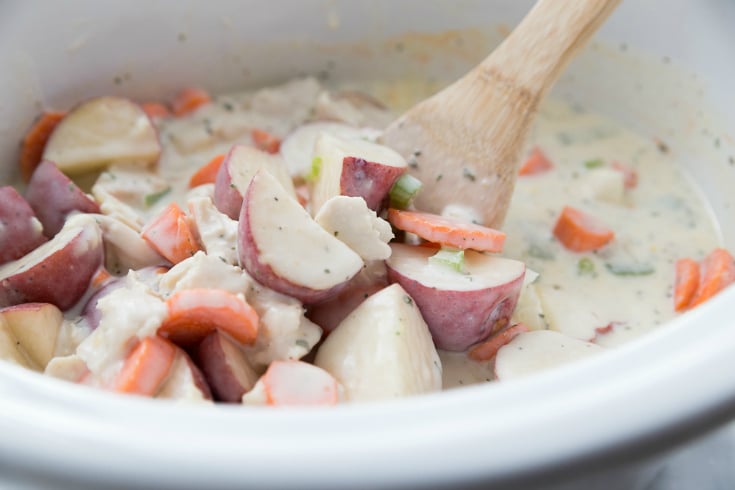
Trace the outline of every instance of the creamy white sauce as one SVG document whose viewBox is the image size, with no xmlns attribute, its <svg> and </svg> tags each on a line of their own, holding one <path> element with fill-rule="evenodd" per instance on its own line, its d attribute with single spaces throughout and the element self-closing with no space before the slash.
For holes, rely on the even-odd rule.
<svg viewBox="0 0 735 490">
<path fill-rule="evenodd" d="M 675 260 L 681 257 L 701 258 L 721 241 L 704 201 L 673 160 L 652 142 L 600 116 L 584 113 L 558 101 L 548 101 L 541 108 L 528 146 L 539 146 L 554 164 L 553 170 L 539 175 L 519 177 L 504 229 L 507 235 L 503 256 L 522 261 L 539 276 L 526 281 L 514 318 L 534 330 L 552 329 L 565 336 L 608 348 L 627 342 L 663 324 L 675 315 L 671 299 Z M 83 341 L 77 336 L 58 354 L 68 355 L 73 345 L 79 343 L 73 362 L 51 362 L 66 379 L 77 375 L 79 358 L 85 361 L 92 374 L 108 380 L 115 375 L 133 338 L 153 334 L 165 315 L 165 297 L 180 288 L 213 287 L 243 294 L 260 316 L 260 330 L 255 344 L 246 349 L 249 360 L 260 372 L 273 360 L 299 359 L 309 353 L 323 336 L 320 327 L 305 317 L 302 303 L 263 287 L 237 266 L 236 223 L 217 211 L 212 202 L 212 185 L 189 190 L 189 176 L 216 155 L 226 153 L 235 143 L 252 145 L 251 129 L 259 128 L 283 138 L 302 125 L 320 117 L 366 126 L 385 124 L 393 115 L 365 99 L 329 94 L 311 78 L 271 88 L 216 97 L 215 102 L 185 117 L 157 120 L 163 151 L 156 174 L 143 175 L 139 169 L 111 168 L 99 179 L 94 192 L 105 214 L 136 230 L 171 201 L 177 201 L 188 214 L 205 249 L 147 285 L 134 280 L 131 286 L 112 293 L 99 303 L 104 314 L 99 327 Z M 577 253 L 568 251 L 551 235 L 555 220 L 564 205 L 573 206 L 598 218 L 616 233 L 613 242 L 597 252 Z M 465 353 L 439 352 L 444 389 L 494 380 L 494 362 L 470 361 Z M 290 169 L 308 169 L 308 147 L 314 135 L 294 143 L 293 155 L 286 157 Z M 610 167 L 617 160 L 638 171 L 638 187 L 626 190 L 621 173 Z M 444 213 L 472 220 L 476 213 L 463 207 L 449 206 Z M 410 85 L 396 84 L 393 91 L 421 98 L 423 92 L 407 90 Z M 344 216 L 332 217 L 331 235 L 346 224 Z M 389 230 L 377 230 L 381 243 Z M 620 275 L 624 269 L 646 275 Z M 378 91 L 389 95 L 391 87 L 381 86 Z M 355 130 L 374 135 L 373 128 Z M 170 396 L 179 397 L 172 388 Z"/>
</svg>

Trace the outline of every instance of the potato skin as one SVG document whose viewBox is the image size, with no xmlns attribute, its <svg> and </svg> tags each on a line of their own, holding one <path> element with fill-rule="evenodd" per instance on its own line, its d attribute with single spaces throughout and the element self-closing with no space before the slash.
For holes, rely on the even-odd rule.
<svg viewBox="0 0 735 490">
<path fill-rule="evenodd" d="M 61 232 L 54 241 L 47 242 L 48 253 L 25 270 L 17 271 L 21 262 L 28 259 L 28 255 L 3 267 L 0 271 L 0 307 L 36 302 L 53 304 L 63 311 L 69 309 L 83 296 L 94 274 L 103 262 L 103 245 L 100 229 L 92 220 L 72 230 L 74 234 L 71 238 Z M 53 250 L 56 239 L 67 240 L 59 249 Z"/>
<path fill-rule="evenodd" d="M 100 208 L 97 203 L 78 188 L 66 175 L 61 172 L 53 162 L 47 161 L 42 161 L 33 173 L 26 192 L 26 198 L 43 225 L 44 234 L 50 239 L 62 229 L 67 216 L 74 211 L 86 213 L 100 213 Z"/>
<path fill-rule="evenodd" d="M 201 341 L 197 349 L 197 360 L 205 379 L 217 400 L 232 403 L 240 403 L 243 395 L 252 388 L 257 380 L 257 375 L 248 362 L 244 354 L 234 342 L 226 338 L 219 331 L 214 331 Z"/>
<path fill-rule="evenodd" d="M 34 211 L 28 202 L 11 186 L 0 187 L 0 230 L 0 265 L 20 258 L 47 241 L 37 220 Z"/>
<path fill-rule="evenodd" d="M 375 211 L 380 212 L 391 188 L 399 177 L 405 173 L 406 167 L 397 167 L 369 161 L 360 158 L 350 157 L 344 157 L 340 180 L 340 191 L 342 195 L 364 198 L 369 208 Z"/>
<path fill-rule="evenodd" d="M 428 325 L 437 348 L 452 351 L 464 351 L 472 345 L 485 339 L 508 324 L 517 303 L 523 283 L 524 275 L 502 285 L 471 291 L 461 291 L 445 290 L 423 284 L 402 274 L 389 266 L 386 272 L 390 283 L 399 283 L 414 300 Z"/>
</svg>

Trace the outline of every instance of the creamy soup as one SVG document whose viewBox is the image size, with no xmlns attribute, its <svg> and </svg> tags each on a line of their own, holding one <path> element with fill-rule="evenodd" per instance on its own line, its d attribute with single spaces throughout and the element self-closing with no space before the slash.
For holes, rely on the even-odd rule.
<svg viewBox="0 0 735 490">
<path fill-rule="evenodd" d="M 275 87 L 202 99 L 172 115 L 160 106 L 149 120 L 136 103 L 99 98 L 62 117 L 42 152 L 52 162 L 37 167 L 26 192 L 32 211 L 14 193 L 12 199 L 26 213 L 22 224 L 4 220 L 5 228 L 28 242 L 28 255 L 8 258 L 0 268 L 2 283 L 2 358 L 65 380 L 110 390 L 171 399 L 275 405 L 329 404 L 400 397 L 475 383 L 509 380 L 614 348 L 651 330 L 735 280 L 733 259 L 720 248 L 718 231 L 704 200 L 667 153 L 665 145 L 636 135 L 610 120 L 552 99 L 542 105 L 524 157 L 543 161 L 540 168 L 523 167 L 502 232 L 462 221 L 467 211 L 449 206 L 442 218 L 416 213 L 409 200 L 420 184 L 407 177 L 412 159 L 379 144 L 380 131 L 395 114 L 361 91 L 327 90 L 313 79 L 301 79 Z M 558 223 L 565 206 L 581 211 L 606 233 L 603 243 L 578 249 L 566 242 Z M 28 286 L 46 280 L 40 268 L 74 276 L 74 287 Z M 86 196 L 63 172 L 91 186 Z M 712 283 L 713 270 L 724 271 L 724 281 Z M 72 269 L 65 273 L 59 262 L 70 262 Z M 407 84 L 391 88 L 405 94 Z"/>
</svg>

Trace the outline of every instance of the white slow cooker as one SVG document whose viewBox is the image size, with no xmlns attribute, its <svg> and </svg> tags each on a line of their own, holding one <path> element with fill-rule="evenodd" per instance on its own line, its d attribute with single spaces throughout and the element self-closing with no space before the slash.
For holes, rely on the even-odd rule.
<svg viewBox="0 0 735 490">
<path fill-rule="evenodd" d="M 637 341 L 592 359 L 518 381 L 467 387 L 433 395 L 381 403 L 348 405 L 326 410 L 190 406 L 113 395 L 61 382 L 0 362 L 0 482 L 12 488 L 320 488 L 641 488 L 671 448 L 735 419 L 735 376 L 731 367 L 735 346 L 735 287 Z M 64 107 L 92 95 L 123 94 L 144 100 L 160 97 L 186 85 L 200 85 L 216 92 L 266 84 L 306 73 L 343 81 L 418 76 L 450 81 L 481 59 L 532 5 L 529 1 L 348 0 L 234 1 L 155 0 L 127 2 L 3 0 L 0 11 L 0 183 L 13 180 L 19 139 L 41 107 Z M 735 245 L 735 94 L 735 3 L 728 0 L 628 0 L 615 12 L 591 46 L 570 66 L 553 93 L 616 119 L 646 135 L 665 138 L 675 156 L 707 196 L 728 247 Z M 435 34 L 458 29 L 459 35 Z"/>
</svg>

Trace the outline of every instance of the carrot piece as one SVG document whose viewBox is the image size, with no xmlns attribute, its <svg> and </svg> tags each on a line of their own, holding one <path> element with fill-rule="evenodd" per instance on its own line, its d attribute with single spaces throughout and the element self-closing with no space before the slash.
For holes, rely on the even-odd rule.
<svg viewBox="0 0 735 490">
<path fill-rule="evenodd" d="M 557 220 L 553 230 L 554 236 L 568 249 L 577 252 L 583 252 L 598 249 L 610 242 L 614 237 L 614 232 L 608 228 L 597 219 L 575 208 L 569 206 L 565 206 Z"/>
<path fill-rule="evenodd" d="M 205 90 L 194 87 L 189 87 L 183 89 L 176 94 L 171 104 L 173 114 L 178 117 L 186 115 L 193 112 L 202 106 L 211 103 L 211 96 Z"/>
<path fill-rule="evenodd" d="M 221 154 L 214 157 L 206 164 L 198 169 L 191 177 L 189 183 L 189 187 L 192 188 L 201 185 L 211 183 L 215 183 L 217 174 L 225 158 L 225 154 Z"/>
<path fill-rule="evenodd" d="M 388 219 L 396 228 L 413 233 L 430 242 L 464 250 L 468 249 L 491 252 L 501 252 L 506 236 L 503 232 L 476 224 L 464 222 L 456 219 L 428 213 L 395 209 L 391 208 L 388 212 Z"/>
<path fill-rule="evenodd" d="M 728 251 L 722 248 L 715 248 L 708 256 L 704 258 L 700 264 L 700 280 L 699 285 L 689 305 L 690 308 L 697 306 L 715 295 L 729 285 L 735 282 L 735 261 Z"/>
<path fill-rule="evenodd" d="M 141 232 L 141 236 L 162 256 L 174 264 L 192 256 L 200 249 L 194 233 L 184 213 L 176 203 L 171 203 L 164 211 L 148 223 Z"/>
<path fill-rule="evenodd" d="M 22 142 L 19 164 L 20 173 L 25 182 L 28 182 L 35 169 L 41 161 L 44 149 L 49 137 L 55 128 L 65 115 L 65 112 L 43 112 L 29 129 L 25 135 Z"/>
<path fill-rule="evenodd" d="M 689 258 L 678 259 L 675 265 L 674 303 L 674 309 L 678 312 L 685 310 L 691 302 L 699 286 L 700 280 L 700 266 L 698 262 Z"/>
<path fill-rule="evenodd" d="M 112 274 L 103 266 L 96 271 L 91 280 L 91 285 L 96 288 L 98 288 L 102 286 L 106 283 L 113 278 Z"/>
<path fill-rule="evenodd" d="M 469 358 L 479 362 L 488 361 L 494 357 L 500 348 L 507 344 L 518 335 L 529 331 L 528 327 L 521 323 L 516 323 L 500 331 L 493 335 L 488 339 L 472 347 L 467 354 Z"/>
<path fill-rule="evenodd" d="M 158 336 L 151 336 L 143 339 L 131 352 L 126 359 L 122 368 L 115 380 L 114 387 L 117 392 L 154 396 L 168 375 L 173 364 L 176 354 L 176 347 L 168 341 Z"/>
<path fill-rule="evenodd" d="M 263 385 L 268 405 L 279 406 L 334 405 L 339 401 L 337 380 L 326 371 L 314 365 L 299 361 L 274 361 L 269 366 L 267 370 L 260 380 Z"/>
<path fill-rule="evenodd" d="M 257 128 L 251 131 L 251 136 L 253 140 L 255 147 L 263 151 L 273 154 L 280 152 L 281 139 L 270 133 Z"/>
<path fill-rule="evenodd" d="M 519 176 L 525 176 L 534 175 L 546 172 L 554 168 L 554 166 L 550 159 L 547 157 L 539 147 L 534 147 L 531 153 L 525 162 L 521 166 L 519 170 Z"/>
<path fill-rule="evenodd" d="M 178 291 L 167 299 L 168 315 L 158 330 L 159 334 L 182 346 L 190 346 L 200 341 L 216 329 L 228 334 L 235 340 L 244 345 L 250 345 L 254 343 L 258 332 L 259 318 L 254 309 L 242 298 L 225 290 L 204 288 L 196 288 Z"/>
<path fill-rule="evenodd" d="M 149 118 L 164 118 L 171 117 L 171 112 L 165 104 L 158 102 L 148 102 L 146 103 L 140 103 L 141 107 L 146 114 L 147 114 Z"/>
<path fill-rule="evenodd" d="M 624 187 L 627 189 L 632 189 L 637 187 L 638 181 L 638 175 L 636 170 L 628 165 L 617 161 L 613 161 L 611 165 L 612 168 L 622 173 L 624 178 Z"/>
</svg>

